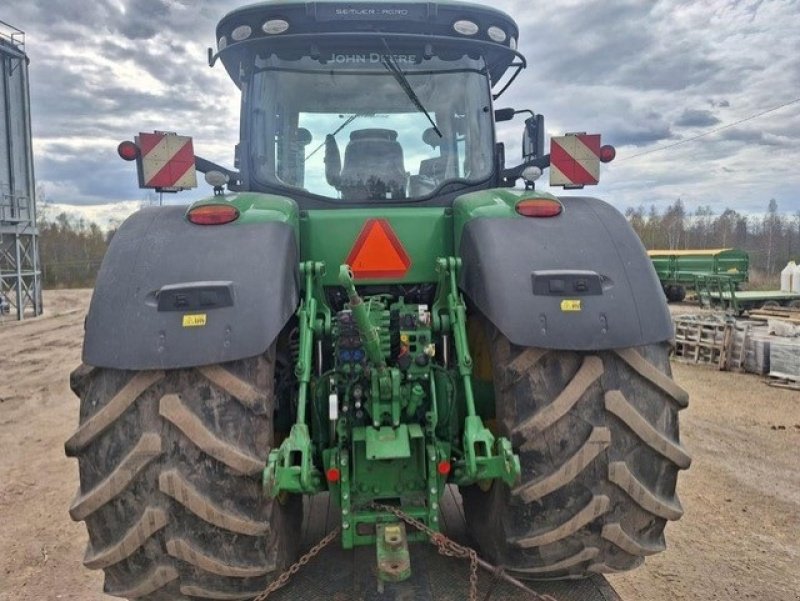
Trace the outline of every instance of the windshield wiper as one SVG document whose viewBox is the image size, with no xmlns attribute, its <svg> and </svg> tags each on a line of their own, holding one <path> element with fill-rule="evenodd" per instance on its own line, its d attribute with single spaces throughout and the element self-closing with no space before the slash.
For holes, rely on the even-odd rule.
<svg viewBox="0 0 800 601">
<path fill-rule="evenodd" d="M 440 138 L 444 137 L 434 120 L 417 95 L 407 78 L 405 74 L 399 66 L 387 42 L 383 39 L 383 43 L 388 53 L 387 55 L 381 55 L 381 64 L 389 71 L 408 97 L 419 111 L 424 114 Z"/>
</svg>

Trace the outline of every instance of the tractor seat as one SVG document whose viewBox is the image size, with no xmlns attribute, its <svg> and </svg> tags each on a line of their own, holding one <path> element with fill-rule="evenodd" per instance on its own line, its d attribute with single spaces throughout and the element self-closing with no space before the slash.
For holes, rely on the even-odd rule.
<svg viewBox="0 0 800 601">
<path fill-rule="evenodd" d="M 395 130 L 381 129 L 364 129 L 352 132 L 345 153 L 339 188 L 344 200 L 379 200 L 404 198 L 407 176 L 404 165 L 403 150 L 397 139 L 398 134 Z"/>
</svg>

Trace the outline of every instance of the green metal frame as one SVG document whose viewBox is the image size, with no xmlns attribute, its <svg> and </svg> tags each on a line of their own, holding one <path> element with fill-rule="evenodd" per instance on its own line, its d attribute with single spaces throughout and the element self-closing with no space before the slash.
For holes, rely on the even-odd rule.
<svg viewBox="0 0 800 601">
<path fill-rule="evenodd" d="M 721 249 L 716 251 L 697 250 L 696 252 L 682 251 L 651 251 L 650 257 L 660 281 L 664 286 L 673 285 L 679 285 L 690 288 L 694 286 L 696 276 L 718 276 L 730 278 L 738 287 L 749 280 L 749 255 L 744 251 L 736 249 Z"/>
<path fill-rule="evenodd" d="M 790 292 L 773 290 L 763 291 L 736 291 L 736 281 L 726 276 L 718 275 L 706 275 L 704 276 L 696 276 L 695 287 L 699 302 L 704 306 L 709 307 L 720 306 L 730 313 L 738 315 L 745 311 L 762 306 L 768 302 L 773 302 L 779 305 L 790 305 L 800 303 L 800 294 Z"/>
<path fill-rule="evenodd" d="M 457 286 L 460 258 L 446 257 L 435 260 L 438 282 L 437 295 L 430 313 L 430 324 L 422 324 L 417 357 L 436 353 L 429 335 L 452 336 L 457 363 L 451 371 L 426 361 L 409 364 L 405 370 L 388 365 L 383 300 L 361 298 L 348 265 L 340 265 L 338 282 L 348 295 L 347 311 L 357 329 L 367 362 L 315 377 L 312 364 L 315 346 L 344 326 L 334 325 L 321 282 L 327 281 L 324 262 L 304 261 L 298 268 L 304 280 L 304 297 L 298 310 L 299 345 L 294 373 L 297 383 L 296 421 L 280 447 L 271 452 L 263 475 L 264 489 L 274 497 L 284 494 L 314 494 L 328 488 L 338 503 L 343 527 L 342 543 L 344 548 L 379 542 L 379 525 L 396 522 L 396 516 L 369 508 L 374 499 L 398 498 L 404 511 L 438 532 L 439 501 L 449 480 L 462 486 L 499 479 L 511 486 L 520 476 L 520 464 L 507 439 L 494 437 L 477 413 L 472 385 L 473 369 L 466 329 L 466 306 Z M 308 406 L 329 394 L 328 402 L 339 408 L 341 381 L 351 382 L 355 378 L 368 383 L 364 391 L 370 421 L 359 426 L 349 414 L 336 417 L 328 446 L 315 454 L 316 437 L 310 427 Z M 447 403 L 439 395 L 448 397 L 447 424 L 440 424 L 439 408 Z M 411 533 L 408 540 L 422 539 L 424 535 Z M 404 308 L 402 302 L 394 304 L 396 312 Z M 424 409 L 422 422 L 415 417 Z"/>
</svg>

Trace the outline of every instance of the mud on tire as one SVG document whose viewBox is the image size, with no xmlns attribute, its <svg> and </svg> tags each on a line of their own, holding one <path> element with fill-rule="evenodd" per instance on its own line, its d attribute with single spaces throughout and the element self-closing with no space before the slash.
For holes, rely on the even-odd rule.
<svg viewBox="0 0 800 601">
<path fill-rule="evenodd" d="M 679 443 L 678 412 L 687 406 L 689 396 L 671 380 L 667 344 L 594 353 L 567 352 L 514 346 L 495 329 L 488 327 L 495 384 L 498 429 L 510 439 L 521 460 L 522 479 L 512 488 L 495 483 L 487 493 L 474 486 L 463 491 L 466 521 L 483 553 L 515 575 L 527 579 L 576 578 L 595 572 L 623 571 L 639 566 L 644 557 L 665 549 L 664 530 L 667 521 L 680 519 L 683 511 L 675 492 L 678 471 L 689 467 L 691 459 Z"/>
<path fill-rule="evenodd" d="M 86 567 L 105 570 L 105 592 L 119 597 L 157 601 L 190 598 L 207 599 L 246 599 L 258 594 L 295 557 L 302 507 L 295 497 L 280 505 L 261 493 L 260 477 L 272 442 L 274 361 L 264 356 L 230 363 L 183 370 L 135 372 L 82 366 L 72 373 L 71 388 L 81 399 L 79 428 L 65 444 L 67 455 L 79 458 L 80 488 L 69 512 L 74 520 L 85 520 L 90 540 L 84 561 Z"/>
</svg>

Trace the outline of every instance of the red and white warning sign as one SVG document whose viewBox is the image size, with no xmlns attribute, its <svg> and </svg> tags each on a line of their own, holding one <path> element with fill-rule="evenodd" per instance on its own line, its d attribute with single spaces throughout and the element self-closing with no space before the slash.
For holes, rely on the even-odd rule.
<svg viewBox="0 0 800 601">
<path fill-rule="evenodd" d="M 570 134 L 551 138 L 550 159 L 550 185 L 568 188 L 579 188 L 585 185 L 594 185 L 598 183 L 600 170 L 601 138 L 600 134 Z"/>
<path fill-rule="evenodd" d="M 136 144 L 139 149 L 139 170 L 140 188 L 152 188 L 168 191 L 178 191 L 197 187 L 197 182 L 192 138 L 187 136 L 178 136 L 172 132 L 158 132 L 151 133 L 140 133 L 136 138 Z"/>
</svg>

